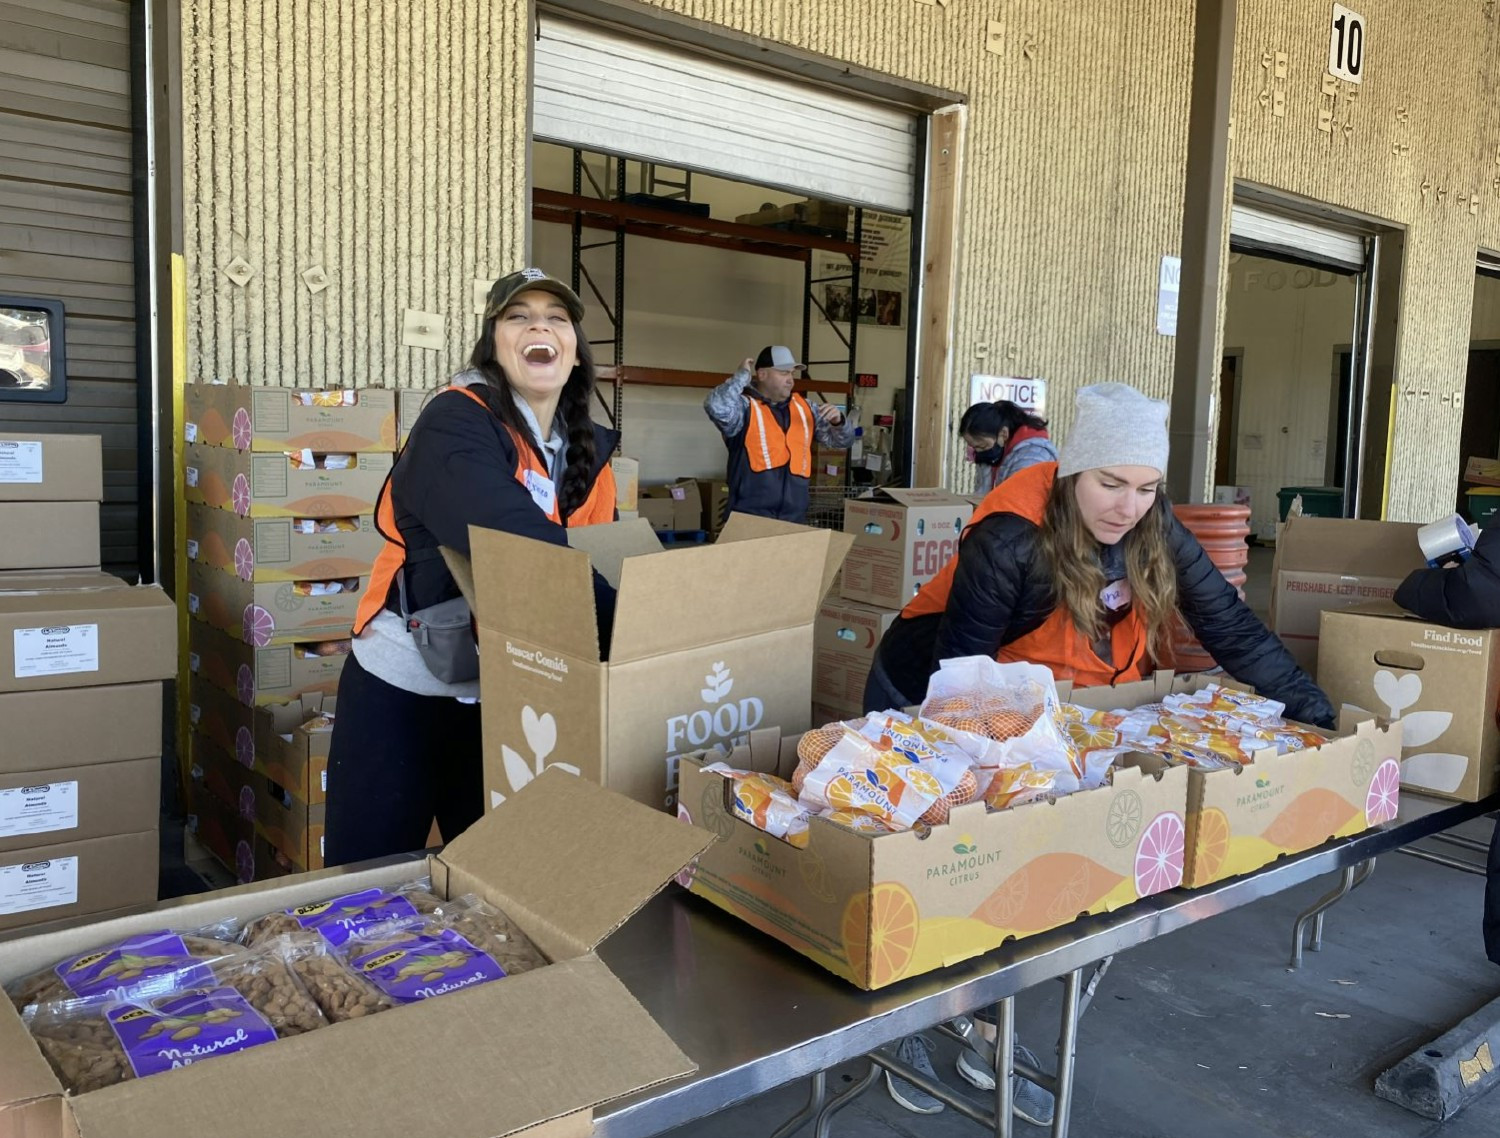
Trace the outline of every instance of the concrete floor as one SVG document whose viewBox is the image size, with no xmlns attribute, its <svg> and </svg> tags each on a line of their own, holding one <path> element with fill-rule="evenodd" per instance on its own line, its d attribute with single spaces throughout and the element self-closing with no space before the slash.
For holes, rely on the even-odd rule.
<svg viewBox="0 0 1500 1138">
<path fill-rule="evenodd" d="M 1500 994 L 1500 970 L 1484 959 L 1479 928 L 1483 879 L 1401 855 L 1382 857 L 1372 880 L 1328 913 L 1323 952 L 1308 954 L 1300 972 L 1287 971 L 1292 920 L 1328 887 L 1319 881 L 1169 935 L 1118 957 L 1081 1024 L 1072 1134 L 1079 1138 L 1416 1138 L 1491 1138 L 1500 1132 L 1500 1093 L 1480 1100 L 1445 1125 L 1431 1122 L 1373 1096 L 1376 1075 Z M 836 1119 L 835 1138 L 970 1138 L 983 1132 L 950 1110 L 936 1116 L 916 1116 L 895 1105 L 880 1085 Z M 804 1085 L 785 1087 L 670 1133 L 673 1138 L 765 1138 L 806 1099 Z M 1049 984 L 1019 1000 L 1020 1037 L 1051 1066 L 1061 984 Z M 954 1072 L 955 1045 L 936 1036 L 938 1077 L 961 1091 L 971 1089 Z M 864 1072 L 862 1063 L 838 1071 L 835 1087 Z M 1490 823 L 1482 820 L 1466 831 L 1486 838 Z M 1040 1135 L 1045 1131 L 1017 1122 L 1017 1134 Z M 1317 1012 L 1349 1015 L 1347 1019 L 1323 1018 Z"/>
</svg>

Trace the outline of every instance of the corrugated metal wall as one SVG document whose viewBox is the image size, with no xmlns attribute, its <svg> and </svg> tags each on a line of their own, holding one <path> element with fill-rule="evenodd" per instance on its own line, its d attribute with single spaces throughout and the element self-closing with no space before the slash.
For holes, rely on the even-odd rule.
<svg viewBox="0 0 1500 1138">
<path fill-rule="evenodd" d="M 190 378 L 326 384 L 436 385 L 459 363 L 473 333 L 471 279 L 523 260 L 528 52 L 524 4 L 426 0 L 399 5 L 271 0 L 187 0 L 183 12 L 186 244 L 190 282 Z M 733 0 L 660 0 L 660 8 L 905 79 L 965 93 L 970 102 L 954 406 L 964 408 L 971 370 L 1040 376 L 1051 381 L 1056 419 L 1067 422 L 1073 387 L 1100 378 L 1128 379 L 1163 397 L 1170 388 L 1173 341 L 1154 332 L 1159 257 L 1178 251 L 1193 9 L 1191 0 L 1160 0 L 1148 5 L 1061 5 L 1039 0 L 924 5 L 905 0 Z M 448 344 L 440 353 L 401 346 L 400 319 L 407 307 L 442 313 Z M 256 272 L 242 290 L 221 272 L 238 255 Z M 300 275 L 317 264 L 327 270 L 331 287 L 313 295 Z M 991 51 L 990 21 L 1004 24 Z"/>
<path fill-rule="evenodd" d="M 1467 0 L 1417 5 L 1398 0 L 1367 0 L 1356 6 L 1369 24 L 1363 83 L 1336 83 L 1334 95 L 1322 93 L 1328 61 L 1330 5 L 1276 0 L 1240 0 L 1234 88 L 1235 176 L 1370 215 L 1408 229 L 1397 364 L 1398 397 L 1389 510 L 1393 520 L 1425 520 L 1452 507 L 1463 411 L 1451 397 L 1463 391 L 1474 288 L 1474 260 L 1477 247 L 1500 248 L 1500 133 L 1495 72 L 1500 65 L 1496 4 Z M 1319 130 L 1319 110 L 1328 112 L 1330 130 Z M 1278 52 L 1285 55 L 1284 77 L 1276 77 Z"/>
<path fill-rule="evenodd" d="M 128 0 L 5 0 L 0 41 L 0 293 L 62 299 L 66 314 L 68 397 L 66 404 L 0 404 L 0 423 L 11 429 L 100 434 L 103 440 L 106 501 L 102 513 L 103 558 L 107 566 L 134 569 L 137 559 L 137 462 L 131 168 L 131 120 Z"/>
</svg>

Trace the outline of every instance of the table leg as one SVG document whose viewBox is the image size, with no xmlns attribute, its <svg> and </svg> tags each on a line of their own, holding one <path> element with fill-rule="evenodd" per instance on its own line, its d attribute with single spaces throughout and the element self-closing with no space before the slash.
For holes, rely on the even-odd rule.
<svg viewBox="0 0 1500 1138">
<path fill-rule="evenodd" d="M 995 1138 L 1013 1138 L 1013 1072 L 1015 1029 L 1015 1011 L 1014 996 L 999 1000 L 995 1007 L 997 1034 L 993 1057 L 993 1067 L 995 1078 Z"/>
<path fill-rule="evenodd" d="M 811 1077 L 808 1103 L 796 1114 L 774 1132 L 770 1138 L 789 1138 L 807 1123 L 815 1119 L 826 1103 L 826 1071 L 819 1071 Z"/>
<path fill-rule="evenodd" d="M 1290 967 L 1295 969 L 1301 966 L 1308 925 L 1313 922 L 1313 933 L 1309 947 L 1320 952 L 1322 943 L 1322 914 L 1368 879 L 1374 871 L 1375 859 L 1370 858 L 1355 865 L 1345 867 L 1341 872 L 1341 880 L 1338 886 L 1297 917 L 1294 924 L 1292 953 Z"/>
<path fill-rule="evenodd" d="M 814 1138 L 829 1138 L 831 1124 L 834 1115 L 845 1108 L 873 1087 L 881 1075 L 881 1068 L 872 1061 L 869 1071 L 856 1082 L 827 1101 L 818 1113 L 815 1121 Z"/>
<path fill-rule="evenodd" d="M 1082 982 L 1082 969 L 1073 971 L 1066 976 L 1059 1047 L 1059 1061 L 1055 1095 L 1055 1112 L 1051 1132 L 1054 1138 L 1067 1138 L 1069 1126 L 1076 1065 L 1077 1033 L 1080 1014 L 1080 990 Z"/>
</svg>

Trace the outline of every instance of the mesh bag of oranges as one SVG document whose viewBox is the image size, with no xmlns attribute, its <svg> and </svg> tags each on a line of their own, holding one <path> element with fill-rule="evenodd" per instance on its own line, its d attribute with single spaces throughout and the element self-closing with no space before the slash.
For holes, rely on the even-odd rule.
<svg viewBox="0 0 1500 1138">
<path fill-rule="evenodd" d="M 799 800 L 805 807 L 816 812 L 853 811 L 872 815 L 892 829 L 908 830 L 920 822 L 930 825 L 947 820 L 952 795 L 968 776 L 967 794 L 971 799 L 977 788 L 965 755 L 927 754 L 923 749 L 900 750 L 887 732 L 874 739 L 846 727 L 842 738 L 803 779 Z"/>
<path fill-rule="evenodd" d="M 707 772 L 719 773 L 733 781 L 732 814 L 775 837 L 782 839 L 797 848 L 805 848 L 808 843 L 808 812 L 799 802 L 788 781 L 773 775 L 734 769 L 721 762 L 702 768 Z"/>
</svg>

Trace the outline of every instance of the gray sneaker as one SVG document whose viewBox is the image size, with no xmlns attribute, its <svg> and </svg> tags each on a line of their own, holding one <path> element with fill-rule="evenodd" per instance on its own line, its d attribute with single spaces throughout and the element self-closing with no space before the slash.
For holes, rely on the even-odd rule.
<svg viewBox="0 0 1500 1138">
<path fill-rule="evenodd" d="M 887 1087 L 891 1097 L 899 1105 L 911 1112 L 927 1115 L 943 1112 L 944 1103 L 908 1081 L 886 1070 L 885 1075 Z M 891 1052 L 894 1057 L 912 1067 L 925 1076 L 938 1081 L 929 1054 L 935 1045 L 924 1036 L 917 1034 L 904 1037 Z"/>
<path fill-rule="evenodd" d="M 1051 1126 L 1055 1110 L 1055 1100 L 1052 1093 L 1018 1073 L 1013 1075 L 1012 1086 L 1013 1113 L 1027 1122 L 1040 1126 Z M 970 1084 L 983 1091 L 993 1091 L 995 1087 L 993 1070 L 973 1047 L 965 1047 L 957 1058 L 957 1072 Z M 1034 1067 L 1040 1067 L 1039 1060 L 1033 1052 L 1019 1044 L 1014 1047 L 1014 1056 Z"/>
</svg>

